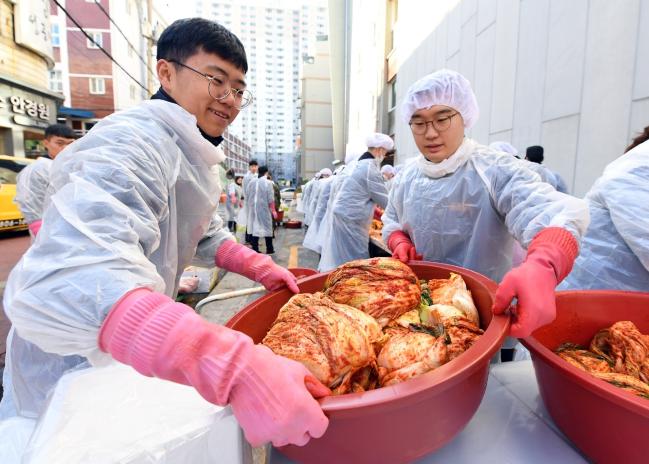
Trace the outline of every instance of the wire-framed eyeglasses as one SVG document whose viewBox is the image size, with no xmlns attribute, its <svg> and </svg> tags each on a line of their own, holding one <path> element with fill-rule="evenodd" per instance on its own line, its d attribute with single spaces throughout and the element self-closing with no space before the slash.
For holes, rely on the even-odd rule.
<svg viewBox="0 0 649 464">
<path fill-rule="evenodd" d="M 432 120 L 426 121 L 420 120 L 410 121 L 409 125 L 414 135 L 424 135 L 428 129 L 428 126 L 430 123 L 437 132 L 443 132 L 449 129 L 451 123 L 454 116 L 460 114 L 457 112 L 451 114 L 447 114 L 443 116 L 439 116 Z"/>
<path fill-rule="evenodd" d="M 222 75 L 209 75 L 197 70 L 192 67 L 178 61 L 172 60 L 167 60 L 170 62 L 175 63 L 196 73 L 202 76 L 208 80 L 208 92 L 211 97 L 216 100 L 221 101 L 225 99 L 230 95 L 234 95 L 234 106 L 239 109 L 242 109 L 248 106 L 252 103 L 254 98 L 252 93 L 248 89 L 241 90 L 232 88 L 229 83 L 230 82 L 228 78 Z"/>
</svg>

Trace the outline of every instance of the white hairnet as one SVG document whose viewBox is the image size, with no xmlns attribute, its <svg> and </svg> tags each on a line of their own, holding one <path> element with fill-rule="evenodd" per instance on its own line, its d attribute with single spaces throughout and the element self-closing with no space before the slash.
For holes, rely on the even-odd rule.
<svg viewBox="0 0 649 464">
<path fill-rule="evenodd" d="M 394 143 L 392 139 L 387 135 L 380 133 L 375 133 L 370 135 L 366 139 L 366 144 L 368 148 L 383 148 L 389 151 L 393 149 Z"/>
<path fill-rule="evenodd" d="M 495 141 L 488 146 L 493 150 L 510 154 L 518 157 L 518 150 L 514 146 L 507 142 L 503 141 Z"/>
<path fill-rule="evenodd" d="M 442 105 L 450 107 L 458 111 L 463 118 L 465 128 L 470 129 L 475 123 L 479 116 L 479 110 L 476 98 L 468 80 L 458 72 L 446 69 L 442 69 L 423 77 L 410 86 L 401 107 L 402 117 L 405 122 L 409 123 L 412 116 L 417 110 L 437 105 Z"/>
<path fill-rule="evenodd" d="M 384 165 L 383 167 L 382 165 L 381 172 L 383 174 L 395 174 L 395 168 L 391 165 Z"/>
<path fill-rule="evenodd" d="M 320 177 L 326 176 L 327 177 L 331 176 L 332 174 L 332 172 L 330 168 L 323 168 L 320 172 Z"/>
</svg>

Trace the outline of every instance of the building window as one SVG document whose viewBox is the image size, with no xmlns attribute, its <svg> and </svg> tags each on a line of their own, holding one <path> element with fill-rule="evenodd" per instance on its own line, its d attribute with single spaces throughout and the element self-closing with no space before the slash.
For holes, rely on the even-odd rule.
<svg viewBox="0 0 649 464">
<path fill-rule="evenodd" d="M 51 23 L 51 34 L 52 46 L 56 47 L 60 47 L 60 35 L 59 24 L 55 23 Z"/>
<path fill-rule="evenodd" d="M 102 33 L 100 32 L 91 32 L 90 34 L 91 36 L 94 41 L 94 44 L 89 38 L 87 41 L 87 48 L 93 49 L 97 49 L 103 46 Z"/>
<path fill-rule="evenodd" d="M 105 94 L 105 79 L 103 78 L 90 78 L 89 81 L 89 89 L 91 94 L 95 94 L 99 95 L 101 94 Z"/>
<path fill-rule="evenodd" d="M 58 70 L 50 70 L 49 73 L 49 89 L 56 92 L 62 93 L 63 91 L 62 72 Z"/>
</svg>

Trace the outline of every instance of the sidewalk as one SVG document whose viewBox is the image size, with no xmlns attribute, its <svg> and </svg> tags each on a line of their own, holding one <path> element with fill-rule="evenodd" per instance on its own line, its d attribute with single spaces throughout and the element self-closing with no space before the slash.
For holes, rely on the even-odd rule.
<svg viewBox="0 0 649 464">
<path fill-rule="evenodd" d="M 290 229 L 278 228 L 274 242 L 275 254 L 271 256 L 278 265 L 285 267 L 296 267 L 317 268 L 319 258 L 317 254 L 301 246 L 304 236 L 304 231 L 300 229 Z M 265 293 L 259 293 L 205 304 L 201 309 L 200 314 L 211 322 L 222 324 L 226 322 L 249 303 L 261 297 Z M 259 286 L 260 285 L 240 275 L 228 272 L 212 291 L 210 295 Z M 243 243 L 243 238 L 240 233 L 237 238 Z M 262 252 L 264 251 L 263 245 L 259 245 Z"/>
</svg>

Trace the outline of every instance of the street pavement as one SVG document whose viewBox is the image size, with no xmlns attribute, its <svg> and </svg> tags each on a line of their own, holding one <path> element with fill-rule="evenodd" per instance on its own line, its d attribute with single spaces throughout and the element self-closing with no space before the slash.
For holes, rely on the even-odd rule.
<svg viewBox="0 0 649 464">
<path fill-rule="evenodd" d="M 275 254 L 271 256 L 275 262 L 284 267 L 293 268 L 298 267 L 316 269 L 319 261 L 319 255 L 312 251 L 301 246 L 305 232 L 301 229 L 292 229 L 278 228 L 274 242 Z M 249 303 L 261 297 L 265 293 L 260 293 L 208 303 L 201 307 L 200 314 L 211 322 L 222 324 L 226 322 Z M 228 272 L 217 284 L 210 294 L 213 295 L 257 286 L 261 285 L 237 274 Z M 243 234 L 238 234 L 237 238 L 241 243 L 243 240 Z M 261 244 L 259 249 L 264 253 L 264 249 Z M 298 215 L 292 213 L 292 218 Z"/>
</svg>

